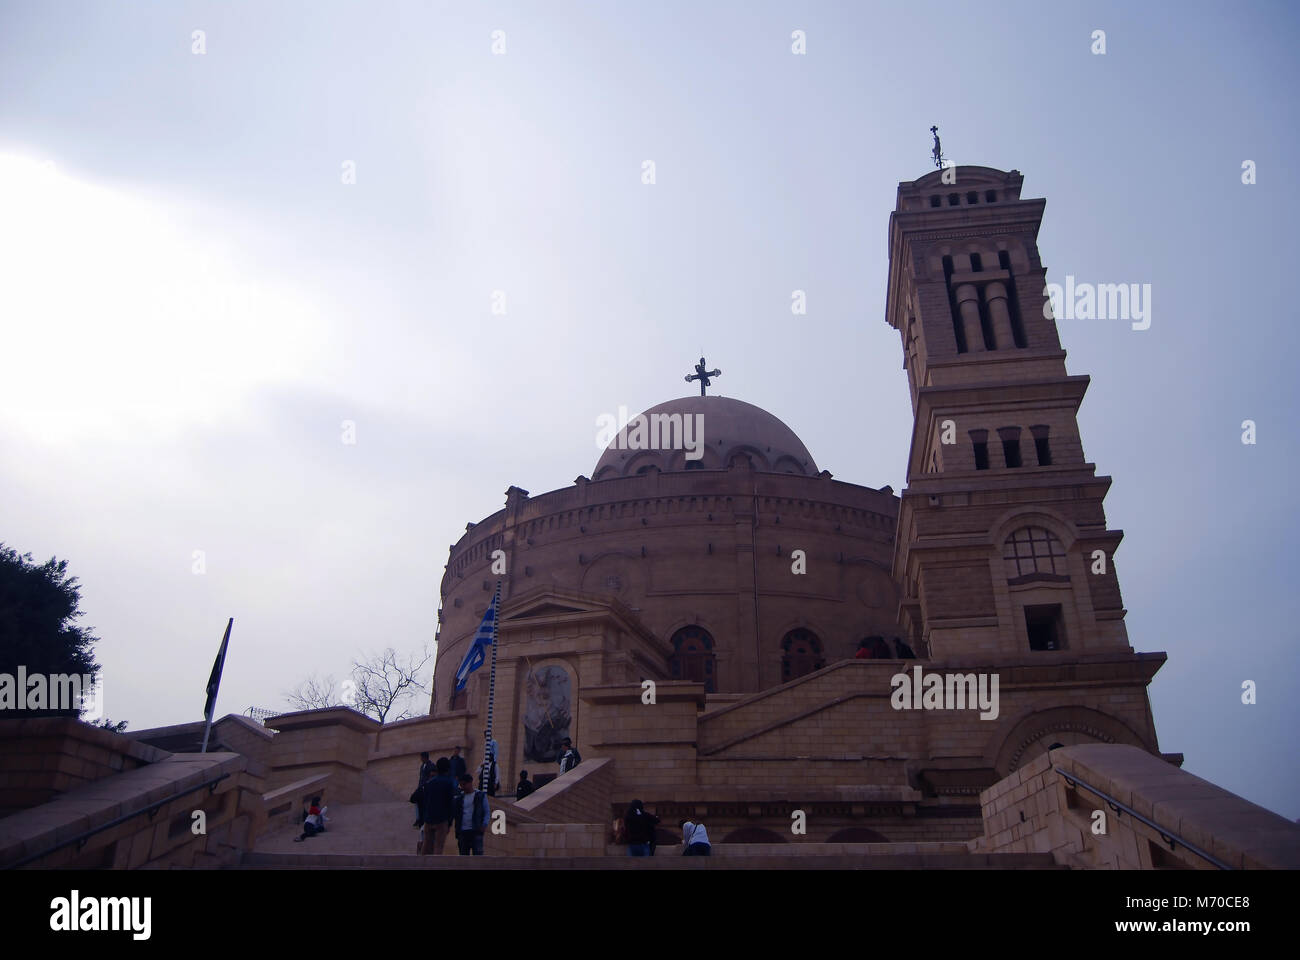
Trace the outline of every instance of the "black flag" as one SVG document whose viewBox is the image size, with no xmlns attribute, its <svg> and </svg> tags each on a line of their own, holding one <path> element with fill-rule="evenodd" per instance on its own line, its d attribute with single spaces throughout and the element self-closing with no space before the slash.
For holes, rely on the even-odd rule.
<svg viewBox="0 0 1300 960">
<path fill-rule="evenodd" d="M 225 660 L 229 638 L 234 618 L 230 618 L 224 634 L 220 649 L 213 666 L 207 687 L 207 697 L 204 710 L 205 719 L 210 722 L 214 711 Z"/>
</svg>

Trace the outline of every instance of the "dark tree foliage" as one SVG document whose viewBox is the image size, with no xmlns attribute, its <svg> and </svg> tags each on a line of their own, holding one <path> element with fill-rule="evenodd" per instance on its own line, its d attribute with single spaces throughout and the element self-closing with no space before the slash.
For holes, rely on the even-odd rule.
<svg viewBox="0 0 1300 960">
<path fill-rule="evenodd" d="M 79 610 L 80 588 L 76 577 L 67 577 L 67 561 L 52 559 L 37 566 L 30 553 L 22 555 L 0 542 L 0 672 L 16 676 L 19 664 L 25 666 L 27 673 L 98 675 L 99 665 L 94 659 L 93 648 L 98 639 L 88 627 L 77 626 L 75 622 L 83 613 Z M 24 716 L 77 715 L 77 710 L 25 711 Z"/>
</svg>

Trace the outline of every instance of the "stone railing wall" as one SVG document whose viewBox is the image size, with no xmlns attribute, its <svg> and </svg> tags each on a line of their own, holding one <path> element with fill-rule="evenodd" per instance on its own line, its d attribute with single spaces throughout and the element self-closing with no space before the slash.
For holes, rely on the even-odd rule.
<svg viewBox="0 0 1300 960">
<path fill-rule="evenodd" d="M 608 758 L 585 759 L 578 767 L 554 779 L 521 801 L 517 801 L 514 806 L 543 825 L 564 824 L 598 824 L 607 830 L 612 819 L 612 793 L 615 781 L 615 762 Z"/>
<path fill-rule="evenodd" d="M 1137 747 L 1114 744 L 1087 744 L 1056 749 L 1040 756 L 981 794 L 985 835 L 970 843 L 975 852 L 1051 852 L 1058 863 L 1085 869 L 1217 869 L 1215 859 L 1228 868 L 1300 869 L 1300 826 L 1193 775 Z M 1197 847 L 1214 860 L 1202 856 L 1187 846 Z M 1098 790 L 1121 806 L 1117 810 Z M 1157 825 L 1151 827 L 1133 813 Z"/>
<path fill-rule="evenodd" d="M 63 868 L 115 868 L 216 866 L 238 862 L 264 824 L 262 781 L 245 771 L 246 759 L 233 753 L 170 754 L 151 764 L 79 785 L 34 809 L 25 810 L 0 820 L 0 867 L 22 865 L 40 869 Z"/>
<path fill-rule="evenodd" d="M 318 774 L 270 791 L 263 795 L 263 802 L 266 828 L 270 829 L 288 824 L 301 824 L 303 811 L 307 808 L 312 798 L 320 795 L 323 804 L 328 805 L 329 801 L 328 787 L 330 774 Z"/>
<path fill-rule="evenodd" d="M 130 770 L 164 759 L 167 753 L 124 736 L 66 717 L 0 720 L 0 817 L 45 803 L 71 789 L 123 771 Z"/>
</svg>

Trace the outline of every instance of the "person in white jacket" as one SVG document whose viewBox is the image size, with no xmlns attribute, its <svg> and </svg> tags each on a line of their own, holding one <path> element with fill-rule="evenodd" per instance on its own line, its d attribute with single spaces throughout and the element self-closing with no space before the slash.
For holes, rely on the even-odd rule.
<svg viewBox="0 0 1300 960">
<path fill-rule="evenodd" d="M 711 847 L 704 824 L 684 821 L 682 825 L 683 835 L 683 855 L 690 856 L 711 856 Z"/>
</svg>

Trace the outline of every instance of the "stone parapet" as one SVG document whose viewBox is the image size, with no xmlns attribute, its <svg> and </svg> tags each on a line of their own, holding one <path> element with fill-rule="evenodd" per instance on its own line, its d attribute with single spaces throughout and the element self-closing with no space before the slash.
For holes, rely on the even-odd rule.
<svg viewBox="0 0 1300 960">
<path fill-rule="evenodd" d="M 986 852 L 1050 852 L 1060 863 L 1085 869 L 1300 869 L 1300 826 L 1195 776 L 1144 750 L 1122 744 L 1084 744 L 1050 750 L 983 792 L 980 797 L 985 834 L 971 843 L 971 849 Z"/>
</svg>

